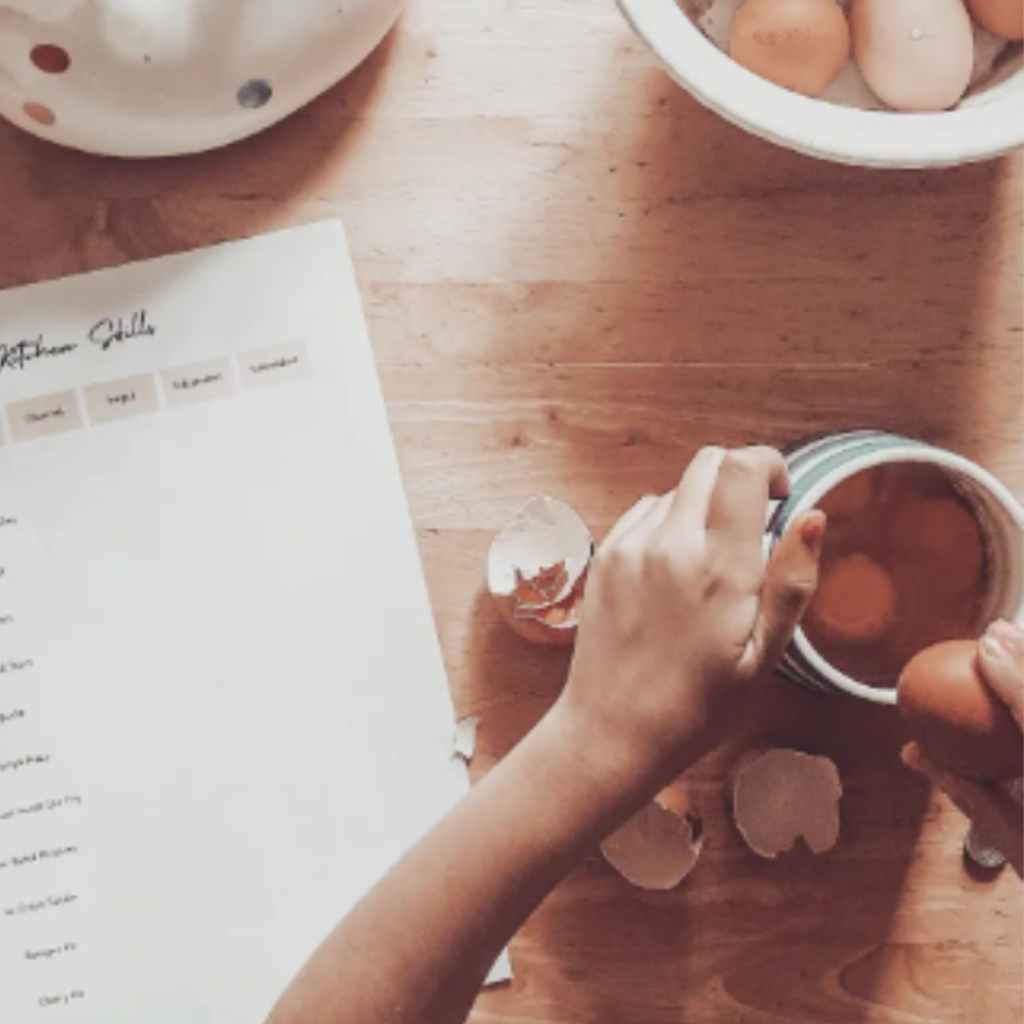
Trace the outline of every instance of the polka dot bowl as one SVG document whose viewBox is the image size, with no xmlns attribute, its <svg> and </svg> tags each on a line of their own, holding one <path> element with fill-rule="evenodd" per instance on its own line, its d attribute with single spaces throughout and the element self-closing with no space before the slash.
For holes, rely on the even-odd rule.
<svg viewBox="0 0 1024 1024">
<path fill-rule="evenodd" d="M 127 0 L 0 0 L 0 115 L 36 135 L 75 149 L 125 157 L 159 156 L 201 151 L 228 144 L 260 131 L 303 106 L 348 74 L 378 45 L 401 12 L 402 0 Z"/>
</svg>

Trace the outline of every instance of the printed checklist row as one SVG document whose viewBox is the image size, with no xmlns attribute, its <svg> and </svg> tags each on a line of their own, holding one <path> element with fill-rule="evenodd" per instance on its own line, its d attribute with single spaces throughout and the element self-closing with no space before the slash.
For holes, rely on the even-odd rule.
<svg viewBox="0 0 1024 1024">
<path fill-rule="evenodd" d="M 6 405 L 6 431 L 0 428 L 0 445 L 7 437 L 16 442 L 26 442 L 158 412 L 163 408 L 173 409 L 231 396 L 241 389 L 253 390 L 306 379 L 312 375 L 306 347 L 298 342 L 253 352 L 113 381 L 100 382 L 83 388 L 30 398 Z"/>
</svg>

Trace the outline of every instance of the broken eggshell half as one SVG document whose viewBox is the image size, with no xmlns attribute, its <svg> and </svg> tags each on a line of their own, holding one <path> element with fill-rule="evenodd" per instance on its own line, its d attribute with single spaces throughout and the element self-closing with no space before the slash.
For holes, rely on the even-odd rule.
<svg viewBox="0 0 1024 1024">
<path fill-rule="evenodd" d="M 586 575 L 594 554 L 594 544 L 589 530 L 573 509 L 559 500 L 546 496 L 538 496 L 527 501 L 519 510 L 510 526 L 495 538 L 489 551 L 487 572 L 489 589 L 505 619 L 518 634 L 531 642 L 544 645 L 569 645 L 574 641 L 582 604 Z"/>
<path fill-rule="evenodd" d="M 770 749 L 752 752 L 743 758 L 733 771 L 732 794 L 732 815 L 737 828 L 750 849 L 761 857 L 772 859 L 795 848 L 800 841 L 814 854 L 822 854 L 832 849 L 838 841 L 840 829 L 840 803 L 843 793 L 839 772 L 835 764 L 827 758 L 788 749 Z"/>
<path fill-rule="evenodd" d="M 699 858 L 704 842 L 703 824 L 684 785 L 677 782 L 661 792 L 656 798 L 601 844 L 601 851 L 606 861 L 625 879 L 633 885 L 646 890 L 665 891 L 675 888 L 691 873 Z"/>
</svg>

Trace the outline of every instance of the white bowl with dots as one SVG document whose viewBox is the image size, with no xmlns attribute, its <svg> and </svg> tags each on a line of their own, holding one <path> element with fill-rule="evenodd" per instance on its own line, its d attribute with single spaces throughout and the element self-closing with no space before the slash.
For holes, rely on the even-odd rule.
<svg viewBox="0 0 1024 1024">
<path fill-rule="evenodd" d="M 76 149 L 119 156 L 140 157 L 196 152 L 228 144 L 264 129 L 315 98 L 355 68 L 376 47 L 399 15 L 404 0 L 51 0 L 0 0 L 0 115 L 36 135 Z"/>
</svg>

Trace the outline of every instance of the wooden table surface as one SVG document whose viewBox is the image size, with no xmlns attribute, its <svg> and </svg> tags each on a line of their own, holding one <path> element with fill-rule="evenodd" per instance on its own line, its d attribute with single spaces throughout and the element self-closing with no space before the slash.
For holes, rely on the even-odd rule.
<svg viewBox="0 0 1024 1024">
<path fill-rule="evenodd" d="M 103 267 L 337 215 L 347 223 L 454 692 L 461 711 L 482 714 L 481 771 L 508 750 L 549 705 L 566 673 L 566 656 L 528 649 L 506 631 L 479 587 L 487 543 L 522 499 L 540 491 L 564 496 L 600 534 L 640 494 L 667 488 L 701 444 L 782 443 L 815 431 L 870 425 L 918 435 L 976 458 L 1022 493 L 1022 157 L 940 173 L 869 172 L 820 164 L 751 139 L 702 109 L 661 73 L 608 0 L 419 0 L 379 53 L 344 85 L 271 132 L 225 152 L 163 162 L 127 163 L 63 152 L 0 125 L 0 287 Z M 474 1024 L 823 1024 L 1018 1024 L 1024 1008 L 1020 884 L 1007 874 L 993 882 L 969 878 L 959 859 L 962 819 L 896 763 L 900 736 L 894 714 L 780 689 L 777 713 L 762 724 L 761 737 L 831 754 L 846 784 L 842 842 L 829 857 L 762 863 L 743 848 L 724 811 L 722 780 L 735 751 L 725 751 L 692 773 L 709 832 L 705 857 L 679 892 L 655 896 L 629 888 L 593 856 L 554 894 L 514 944 L 515 983 L 481 998 Z"/>
</svg>

